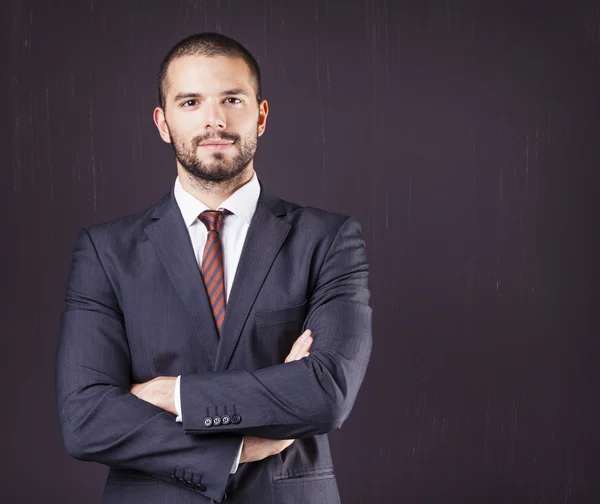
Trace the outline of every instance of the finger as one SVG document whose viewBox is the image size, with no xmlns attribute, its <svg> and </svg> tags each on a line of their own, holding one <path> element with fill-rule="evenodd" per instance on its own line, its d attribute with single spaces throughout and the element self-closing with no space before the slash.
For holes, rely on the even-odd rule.
<svg viewBox="0 0 600 504">
<path fill-rule="evenodd" d="M 308 355 L 308 353 L 306 350 L 311 343 L 310 341 L 305 348 L 297 348 L 292 351 L 288 355 L 285 360 L 286 364 L 288 362 L 299 360 L 304 357 Z"/>
<path fill-rule="evenodd" d="M 295 341 L 290 352 L 287 357 L 285 362 L 288 362 L 292 360 L 298 360 L 309 347 L 312 343 L 312 332 L 308 329 L 295 340 Z"/>
<path fill-rule="evenodd" d="M 275 444 L 273 448 L 275 453 L 274 454 L 280 453 L 285 449 L 290 446 L 291 442 L 293 442 L 293 440 L 280 440 L 275 443 Z"/>
<path fill-rule="evenodd" d="M 312 330 L 308 329 L 302 333 L 294 343 L 293 348 L 292 346 L 292 351 L 297 359 L 301 358 L 303 353 L 309 349 L 312 344 L 313 339 L 312 336 Z"/>
<path fill-rule="evenodd" d="M 309 338 L 307 339 L 303 348 L 304 351 L 308 351 L 314 341 L 314 339 L 311 334 Z"/>
</svg>

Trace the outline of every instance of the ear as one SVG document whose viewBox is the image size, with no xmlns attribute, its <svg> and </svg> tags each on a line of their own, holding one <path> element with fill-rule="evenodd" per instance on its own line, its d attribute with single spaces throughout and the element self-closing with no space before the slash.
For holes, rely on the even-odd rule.
<svg viewBox="0 0 600 504">
<path fill-rule="evenodd" d="M 167 143 L 171 143 L 169 133 L 169 129 L 166 121 L 165 116 L 164 110 L 160 107 L 156 107 L 154 110 L 153 115 L 154 122 L 156 126 L 163 141 Z"/>
<path fill-rule="evenodd" d="M 266 128 L 266 122 L 269 109 L 267 100 L 261 100 L 259 107 L 258 131 L 258 136 L 261 136 L 264 132 Z"/>
</svg>

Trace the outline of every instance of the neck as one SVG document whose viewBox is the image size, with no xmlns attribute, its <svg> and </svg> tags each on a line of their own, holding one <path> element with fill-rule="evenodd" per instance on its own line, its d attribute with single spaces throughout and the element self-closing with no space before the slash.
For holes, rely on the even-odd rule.
<svg viewBox="0 0 600 504">
<path fill-rule="evenodd" d="M 229 180 L 221 182 L 214 182 L 199 180 L 191 175 L 177 163 L 177 169 L 180 182 L 184 190 L 206 205 L 211 209 L 215 210 L 238 189 L 250 181 L 254 173 L 252 161 L 243 171 L 233 178 Z"/>
</svg>

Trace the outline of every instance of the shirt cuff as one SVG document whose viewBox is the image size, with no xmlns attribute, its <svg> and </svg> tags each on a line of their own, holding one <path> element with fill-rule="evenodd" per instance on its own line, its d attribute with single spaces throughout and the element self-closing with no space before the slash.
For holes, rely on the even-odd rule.
<svg viewBox="0 0 600 504">
<path fill-rule="evenodd" d="M 179 375 L 176 380 L 174 394 L 174 398 L 175 408 L 177 412 L 176 422 L 182 422 L 181 404 L 180 389 L 180 383 L 181 375 Z"/>
<path fill-rule="evenodd" d="M 243 446 L 243 437 L 242 439 L 237 456 L 234 462 L 230 471 L 230 474 L 234 474 L 237 470 L 238 468 Z"/>
</svg>

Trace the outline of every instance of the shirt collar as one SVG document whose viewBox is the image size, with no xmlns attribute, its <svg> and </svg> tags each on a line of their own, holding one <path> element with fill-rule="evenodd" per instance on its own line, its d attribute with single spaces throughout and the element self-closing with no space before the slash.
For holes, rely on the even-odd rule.
<svg viewBox="0 0 600 504">
<path fill-rule="evenodd" d="M 241 218 L 249 225 L 255 212 L 260 192 L 260 187 L 256 173 L 253 171 L 252 179 L 236 190 L 231 196 L 221 203 L 218 209 L 226 209 Z M 178 176 L 176 177 L 174 189 L 174 195 L 183 217 L 186 227 L 190 227 L 194 222 L 202 211 L 209 209 L 209 207 L 185 190 L 182 186 Z"/>
</svg>

